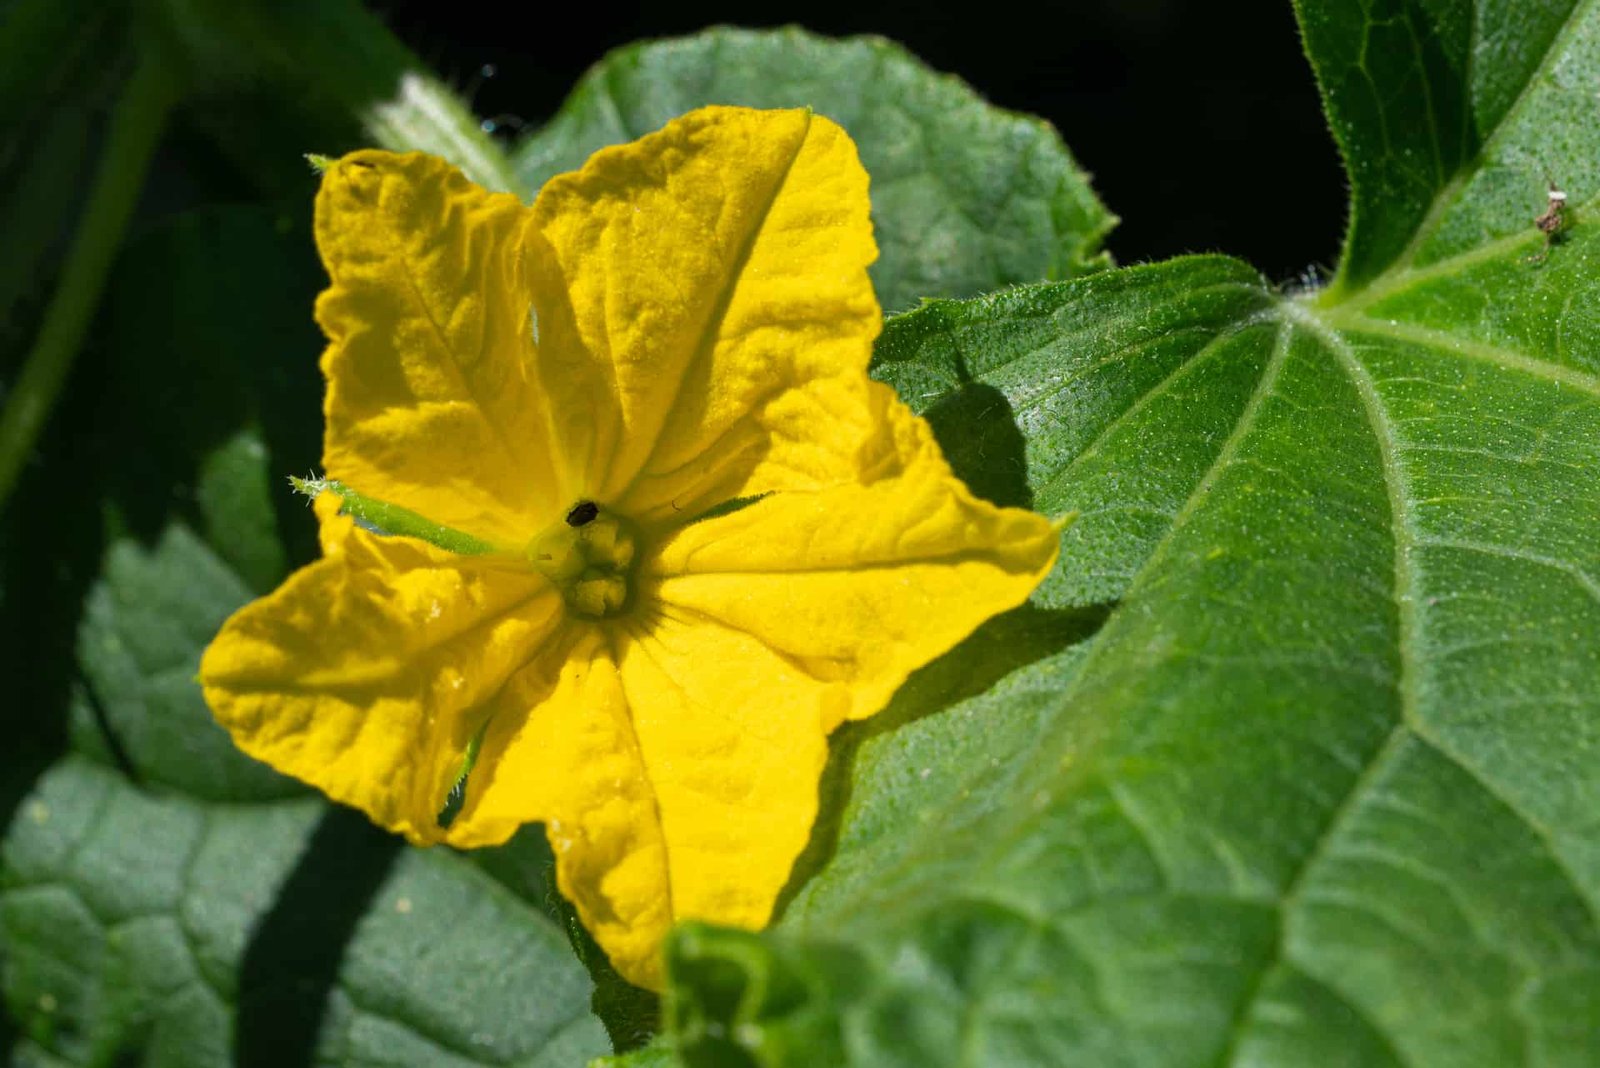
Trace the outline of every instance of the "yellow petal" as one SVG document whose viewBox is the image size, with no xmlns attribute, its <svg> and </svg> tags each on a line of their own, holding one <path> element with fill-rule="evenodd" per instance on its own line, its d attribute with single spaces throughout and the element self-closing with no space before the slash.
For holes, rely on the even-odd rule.
<svg viewBox="0 0 1600 1068">
<path fill-rule="evenodd" d="M 664 605 L 653 618 L 642 619 L 619 644 L 622 678 L 641 752 L 655 793 L 669 862 L 670 894 L 674 920 L 695 919 L 754 929 L 764 926 L 795 858 L 805 844 L 816 812 L 818 780 L 827 757 L 826 730 L 849 700 L 848 690 L 833 680 L 820 679 L 755 638 L 694 614 Z"/>
<path fill-rule="evenodd" d="M 752 928 L 762 927 L 815 818 L 817 780 L 827 756 L 822 718 L 830 715 L 832 685 L 816 681 L 752 638 L 712 622 L 670 612 L 650 616 L 608 636 L 599 628 L 575 628 L 571 648 L 551 649 L 506 685 L 449 841 L 463 847 L 499 840 L 523 821 L 543 820 L 557 860 L 558 884 L 621 975 L 640 986 L 661 988 L 659 945 L 674 921 L 693 918 Z"/>
<path fill-rule="evenodd" d="M 559 886 L 622 975 L 638 985 L 660 989 L 659 947 L 673 919 L 666 856 L 654 792 L 636 743 L 632 719 L 605 634 L 596 627 L 572 627 L 565 642 L 548 646 L 507 684 L 499 699 L 461 810 L 448 835 L 451 844 L 469 846 L 499 842 L 524 822 L 543 819 L 556 859 Z"/>
<path fill-rule="evenodd" d="M 329 476 L 357 492 L 411 510 L 430 520 L 502 546 L 517 547 L 561 505 L 545 427 L 544 401 L 528 380 L 534 354 L 520 252 L 525 210 L 514 196 L 487 193 L 442 161 L 426 155 L 360 151 L 327 169 L 316 205 L 316 240 L 333 283 L 317 302 L 317 318 L 331 341 L 322 361 L 328 383 L 324 461 Z"/>
<path fill-rule="evenodd" d="M 337 498 L 327 493 L 316 502 L 322 521 L 325 558 L 299 571 L 272 594 L 246 606 L 228 620 L 203 657 L 200 674 L 207 702 L 243 751 L 368 813 L 375 821 L 420 844 L 443 837 L 435 821 L 459 772 L 467 745 L 483 723 L 486 702 L 558 625 L 562 601 L 537 575 L 493 570 L 474 558 L 456 557 L 412 539 L 375 537 L 336 514 Z"/>
<path fill-rule="evenodd" d="M 872 432 L 861 392 L 880 313 L 865 269 L 877 254 L 871 235 L 866 175 L 848 137 L 835 123 L 806 111 L 768 111 L 716 107 L 699 110 L 632 144 L 600 151 L 578 172 L 553 178 L 540 193 L 528 242 L 528 274 L 537 317 L 544 377 L 562 450 L 583 467 L 576 493 L 606 501 L 640 522 L 690 513 L 729 498 L 788 487 L 827 484 L 850 476 L 850 452 Z"/>
<path fill-rule="evenodd" d="M 854 454 L 860 481 L 816 491 L 778 493 L 736 513 L 685 527 L 646 562 L 637 612 L 600 625 L 572 627 L 569 647 L 550 647 L 503 689 L 465 804 L 448 840 L 462 846 L 500 840 L 522 821 L 546 820 L 561 888 L 621 974 L 639 985 L 660 989 L 659 944 L 674 921 L 697 919 L 754 929 L 764 925 L 813 824 L 829 732 L 842 721 L 878 711 L 910 671 L 943 653 L 989 616 L 1022 602 L 1052 566 L 1058 543 L 1058 528 L 1033 512 L 997 508 L 973 497 L 949 471 L 927 427 L 881 386 L 871 385 L 866 407 L 878 420 L 878 433 Z"/>
<path fill-rule="evenodd" d="M 997 507 L 974 497 L 948 469 L 925 423 L 877 385 L 885 415 L 880 449 L 863 451 L 864 481 L 816 491 L 774 494 L 731 514 L 683 527 L 644 567 L 655 577 L 652 595 L 671 608 L 690 611 L 753 637 L 817 680 L 834 684 L 837 690 L 817 713 L 821 730 L 878 712 L 911 671 L 945 652 L 992 615 L 1022 603 L 1052 567 L 1059 543 L 1058 527 L 1032 511 Z"/>
</svg>

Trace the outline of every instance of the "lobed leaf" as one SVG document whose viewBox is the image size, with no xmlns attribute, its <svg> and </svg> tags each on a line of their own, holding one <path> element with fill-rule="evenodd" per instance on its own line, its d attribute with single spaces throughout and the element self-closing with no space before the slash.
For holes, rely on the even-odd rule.
<svg viewBox="0 0 1600 1068">
<path fill-rule="evenodd" d="M 6 1000 L 28 1020 L 28 1039 L 65 1064 L 98 1064 L 132 1056 L 156 1065 L 572 1065 L 608 1048 L 603 1027 L 587 1009 L 590 981 L 557 927 L 468 861 L 445 852 L 404 851 L 356 815 L 308 797 L 275 803 L 211 804 L 174 793 L 143 791 L 114 770 L 69 757 L 41 780 L 6 839 L 0 883 L 0 929 L 8 949 L 4 978 Z"/>
</svg>

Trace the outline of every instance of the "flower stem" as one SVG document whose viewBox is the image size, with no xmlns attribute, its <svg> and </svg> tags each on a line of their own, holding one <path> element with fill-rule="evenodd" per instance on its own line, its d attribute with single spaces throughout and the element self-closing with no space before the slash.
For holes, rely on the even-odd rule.
<svg viewBox="0 0 1600 1068">
<path fill-rule="evenodd" d="M 112 112 L 105 145 L 84 212 L 34 344 L 0 411 L 0 507 L 5 503 L 55 403 L 89 327 L 111 265 L 144 182 L 144 177 L 176 96 L 176 87 L 156 48 L 145 47 Z"/>
</svg>

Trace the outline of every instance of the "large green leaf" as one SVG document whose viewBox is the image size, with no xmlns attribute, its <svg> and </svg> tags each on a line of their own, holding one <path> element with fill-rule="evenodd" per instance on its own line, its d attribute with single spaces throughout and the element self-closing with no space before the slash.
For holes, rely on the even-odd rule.
<svg viewBox="0 0 1600 1068">
<path fill-rule="evenodd" d="M 855 138 L 872 181 L 873 212 L 881 254 L 872 276 L 885 309 L 902 309 L 924 297 L 963 297 L 1018 283 L 1066 277 L 1105 266 L 1101 242 L 1114 223 L 1054 130 L 1040 120 L 994 109 L 954 77 L 937 75 L 896 45 L 878 38 L 825 39 L 797 29 L 757 32 L 723 28 L 680 39 L 632 46 L 615 51 L 586 76 L 552 122 L 519 146 L 512 160 L 523 189 L 531 193 L 553 174 L 578 167 L 597 148 L 634 139 L 687 111 L 712 103 L 759 107 L 810 107 L 840 123 Z"/>
<path fill-rule="evenodd" d="M 278 474 L 306 467 L 317 454 L 317 338 L 306 314 L 320 281 L 305 234 L 254 210 L 235 209 L 184 216 L 126 252 L 99 334 L 100 359 L 89 362 L 46 462 L 18 499 L 32 510 L 7 531 L 6 620 L 30 619 L 57 590 L 31 586 L 26 571 L 49 573 L 65 559 L 20 559 L 25 549 L 70 542 L 85 520 L 106 526 L 103 544 L 79 547 L 99 562 L 75 606 L 76 664 L 63 697 L 71 712 L 70 745 L 13 799 L 0 856 L 0 991 L 19 1031 L 15 1055 L 21 1064 L 274 1065 L 573 1065 L 612 1048 L 591 1008 L 592 979 L 572 951 L 545 877 L 550 859 L 536 836 L 478 861 L 447 850 L 409 851 L 354 812 L 333 807 L 239 753 L 212 719 L 193 680 L 201 651 L 229 611 L 279 581 L 290 561 L 308 556 L 312 521 Z M 56 712 L 39 692 L 20 687 L 28 703 L 7 708 L 9 739 Z M 23 634 L 8 634 L 4 659 L 8 679 L 41 669 Z"/>
<path fill-rule="evenodd" d="M 957 464 L 982 493 L 1080 516 L 1023 632 L 1000 684 L 913 710 L 896 729 L 850 728 L 829 772 L 825 819 L 780 924 L 766 936 L 689 927 L 671 945 L 673 1049 L 693 1064 L 851 1064 L 874 1065 L 1586 1065 L 1600 1062 L 1600 443 L 1600 236 L 1584 217 L 1600 178 L 1600 6 L 1439 3 L 1303 4 L 1307 39 L 1353 173 L 1357 211 L 1341 283 L 1324 293 L 1281 293 L 1230 259 L 1188 259 L 924 308 L 890 322 L 877 370 L 932 417 Z M 1470 116 L 1475 134 L 1434 154 L 1438 178 L 1406 194 L 1410 153 L 1434 152 L 1408 128 L 1410 103 L 1429 98 L 1439 116 Z M 1573 191 L 1575 224 L 1548 251 L 1532 220 L 1544 207 L 1547 169 Z M 940 670 L 982 680 L 983 631 L 950 661 L 924 671 L 899 701 Z M 1081 641 L 1059 613 L 1099 603 L 1106 624 Z M 1433 61 L 1464 40 L 1477 65 Z M 1368 81 L 1373 107 L 1352 101 L 1352 70 Z"/>
</svg>

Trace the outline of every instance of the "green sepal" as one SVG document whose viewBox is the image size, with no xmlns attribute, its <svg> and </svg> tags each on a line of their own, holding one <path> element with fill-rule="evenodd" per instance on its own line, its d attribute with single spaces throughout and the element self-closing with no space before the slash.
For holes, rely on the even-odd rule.
<svg viewBox="0 0 1600 1068">
<path fill-rule="evenodd" d="M 296 492 L 314 499 L 325 492 L 331 492 L 341 500 L 341 514 L 350 516 L 363 528 L 382 536 L 400 536 L 417 538 L 444 550 L 461 555 L 485 555 L 496 551 L 497 547 L 463 532 L 441 525 L 405 508 L 357 493 L 338 481 L 312 477 L 304 479 L 290 476 L 289 481 Z"/>
</svg>

